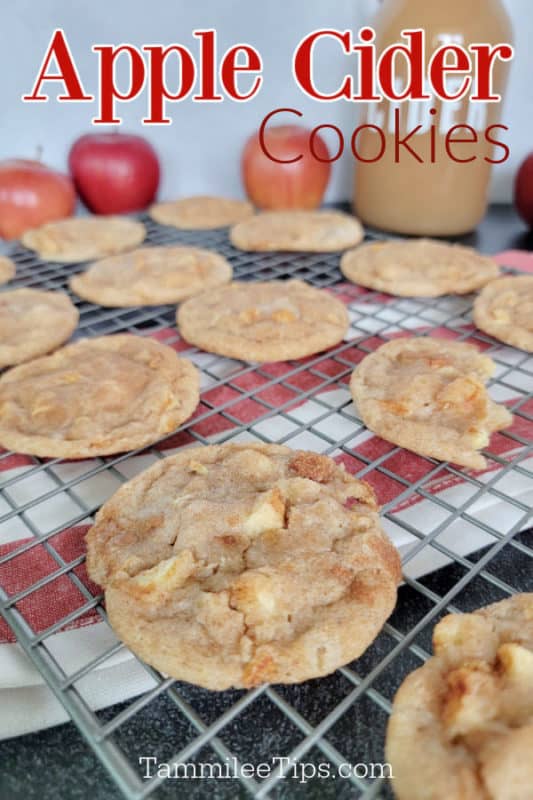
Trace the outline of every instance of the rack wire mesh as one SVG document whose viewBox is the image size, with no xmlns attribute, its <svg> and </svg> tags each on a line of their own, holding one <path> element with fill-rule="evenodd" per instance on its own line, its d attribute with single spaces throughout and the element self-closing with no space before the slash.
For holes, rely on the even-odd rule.
<svg viewBox="0 0 533 800">
<path fill-rule="evenodd" d="M 10 532 L 0 549 L 0 611 L 12 635 L 55 694 L 126 798 L 181 796 L 161 773 L 146 780 L 136 747 L 136 731 L 145 729 L 148 709 L 172 719 L 172 736 L 152 733 L 150 753 L 158 762 L 231 765 L 231 778 L 208 770 L 202 796 L 275 798 L 310 797 L 390 798 L 390 784 L 382 772 L 385 728 L 393 694 L 406 674 L 430 656 L 430 633 L 438 618 L 451 611 L 464 611 L 532 587 L 533 534 L 522 531 L 531 523 L 531 495 L 533 472 L 533 356 L 503 346 L 471 326 L 471 298 L 398 299 L 344 283 L 338 268 L 339 254 L 242 253 L 230 245 L 226 231 L 188 232 L 160 226 L 144 216 L 148 244 L 186 243 L 216 249 L 231 260 L 236 278 L 243 280 L 300 278 L 337 296 L 348 304 L 352 326 L 347 340 L 326 352 L 300 361 L 254 365 L 213 356 L 189 347 L 177 334 L 173 307 L 104 309 L 73 297 L 81 312 L 76 338 L 123 332 L 157 337 L 194 361 L 202 373 L 202 399 L 195 416 L 171 436 L 140 452 L 70 463 L 4 453 L 0 454 L 0 533 Z M 107 625 L 101 594 L 85 575 L 82 533 L 97 508 L 121 483 L 152 462 L 184 446 L 247 440 L 283 443 L 332 455 L 343 461 L 349 470 L 373 484 L 383 505 L 383 524 L 402 552 L 405 578 L 396 611 L 367 653 L 332 676 L 297 686 L 263 686 L 251 691 L 214 694 L 169 679 L 143 664 L 152 688 L 121 705 L 100 712 L 90 707 L 83 681 L 126 651 L 117 640 L 69 672 L 52 644 L 56 633 L 99 621 Z M 489 388 L 494 399 L 508 403 L 514 414 L 514 426 L 496 435 L 485 453 L 490 467 L 478 474 L 410 454 L 369 434 L 356 413 L 346 384 L 355 365 L 387 338 L 401 334 L 446 336 L 472 342 L 492 356 L 498 368 Z M 45 263 L 21 247 L 12 254 L 18 274 L 11 285 L 66 290 L 69 276 L 85 266 Z M 285 759 L 264 776 L 243 768 L 248 763 L 267 762 L 274 756 Z"/>
</svg>

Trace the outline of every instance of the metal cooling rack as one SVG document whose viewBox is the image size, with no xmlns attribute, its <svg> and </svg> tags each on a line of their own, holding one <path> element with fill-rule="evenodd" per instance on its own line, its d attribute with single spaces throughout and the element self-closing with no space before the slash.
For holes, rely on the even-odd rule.
<svg viewBox="0 0 533 800">
<path fill-rule="evenodd" d="M 2 474 L 3 526 L 22 525 L 21 541 L 0 556 L 0 611 L 32 663 L 36 666 L 126 798 L 176 797 L 193 790 L 158 778 L 143 781 L 135 747 L 135 730 L 145 730 L 149 713 L 163 713 L 173 724 L 172 740 L 152 732 L 152 755 L 169 762 L 268 760 L 271 755 L 290 756 L 291 762 L 330 763 L 333 773 L 340 764 L 382 763 L 385 726 L 394 693 L 406 674 L 429 657 L 431 628 L 445 612 L 470 609 L 531 587 L 532 535 L 520 533 L 531 519 L 531 505 L 508 491 L 510 477 L 531 488 L 533 444 L 526 424 L 532 424 L 533 357 L 503 347 L 471 326 L 471 298 L 392 299 L 342 283 L 336 254 L 248 254 L 233 249 L 225 231 L 180 232 L 145 219 L 149 244 L 186 243 L 216 249 L 231 260 L 236 278 L 252 280 L 297 277 L 338 294 L 350 302 L 351 339 L 324 354 L 282 366 L 242 364 L 178 346 L 202 371 L 204 389 L 200 414 L 183 426 L 174 445 L 253 439 L 343 455 L 351 460 L 357 476 L 394 486 L 394 497 L 383 505 L 383 523 L 412 537 L 402 556 L 407 573 L 396 610 L 373 645 L 361 658 L 329 677 L 298 686 L 261 687 L 248 692 L 211 693 L 165 678 L 144 664 L 154 688 L 139 697 L 104 712 L 92 711 L 82 694 L 83 679 L 125 648 L 119 643 L 67 675 L 49 647 L 50 637 L 89 613 L 106 621 L 101 595 L 94 596 L 79 571 L 84 556 L 69 560 L 55 547 L 54 537 L 62 530 L 88 521 L 98 507 L 80 489 L 85 482 L 105 475 L 115 486 L 126 479 L 124 468 L 133 454 L 78 462 L 75 474 L 64 473 L 60 460 L 26 459 L 24 469 L 5 470 Z M 400 448 L 386 446 L 377 455 L 355 445 L 365 430 L 352 405 L 346 385 L 355 363 L 392 332 L 405 331 L 418 336 L 436 329 L 479 345 L 494 358 L 499 368 L 491 390 L 514 397 L 510 406 L 521 425 L 502 433 L 506 446 L 485 454 L 496 470 L 480 477 L 430 459 L 417 459 L 418 472 L 402 475 Z M 273 798 L 311 797 L 368 798 L 391 797 L 390 786 L 378 776 L 314 780 L 304 785 L 277 772 L 268 778 L 246 777 L 209 785 L 209 796 Z M 178 344 L 173 307 L 106 309 L 73 298 L 81 311 L 77 337 L 127 332 L 143 335 L 159 333 L 167 344 Z M 41 631 L 33 630 L 24 611 L 24 601 L 37 591 L 45 598 L 52 582 L 66 577 L 80 593 L 79 606 Z M 18 275 L 11 285 L 65 290 L 69 276 L 85 268 L 43 262 L 20 248 L 13 253 Z M 34 583 L 10 595 L 2 585 L 2 571 L 39 546 L 54 566 Z M 483 536 L 483 549 L 458 551 L 443 535 L 456 522 Z M 430 549 L 450 565 L 434 575 L 409 576 L 409 566 Z M 428 502 L 427 523 L 422 530 L 398 511 L 398 505 L 417 497 Z M 507 525 L 492 526 L 490 514 L 478 513 L 479 502 L 490 498 L 508 508 Z M 460 495 L 434 494 L 432 485 L 444 476 L 452 482 L 459 477 L 464 481 Z M 68 510 L 60 524 L 47 522 L 46 503 L 65 497 Z M 45 488 L 37 497 L 19 489 L 37 480 L 45 475 Z M 164 441 L 141 452 L 152 460 L 166 456 Z"/>
</svg>

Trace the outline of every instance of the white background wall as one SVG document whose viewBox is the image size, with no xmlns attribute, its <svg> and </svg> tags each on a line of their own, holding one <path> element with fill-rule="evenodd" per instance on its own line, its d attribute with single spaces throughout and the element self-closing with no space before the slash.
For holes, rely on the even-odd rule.
<svg viewBox="0 0 533 800">
<path fill-rule="evenodd" d="M 190 36 L 193 28 L 215 27 L 218 32 L 221 52 L 236 42 L 248 42 L 258 48 L 264 60 L 264 84 L 257 98 L 240 105 L 228 100 L 214 104 L 185 102 L 172 105 L 173 126 L 143 128 L 139 121 L 145 112 L 145 98 L 121 106 L 122 130 L 145 134 L 157 148 L 165 169 L 161 197 L 207 191 L 240 194 L 239 157 L 243 141 L 257 128 L 264 115 L 277 106 L 290 105 L 302 110 L 306 125 L 334 122 L 349 134 L 357 118 L 357 107 L 345 102 L 319 104 L 307 99 L 291 80 L 291 56 L 300 38 L 318 26 L 355 30 L 369 20 L 378 0 L 224 0 L 3 0 L 0 7 L 0 94 L 2 113 L 0 125 L 0 158 L 11 156 L 33 157 L 39 145 L 44 149 L 43 161 L 64 169 L 70 143 L 80 134 L 88 130 L 96 108 L 91 104 L 21 103 L 20 96 L 30 91 L 53 28 L 64 27 L 86 89 L 93 94 L 97 91 L 97 56 L 90 51 L 91 43 L 182 43 L 197 53 L 197 41 Z M 494 171 L 492 197 L 498 199 L 510 200 L 515 167 L 533 147 L 533 9 L 532 0 L 504 0 L 514 22 L 516 54 L 506 98 L 504 122 L 511 127 L 506 139 L 511 145 L 511 159 Z M 349 196 L 353 162 L 351 155 L 336 163 L 327 199 L 345 199 Z M 348 67 L 335 49 L 331 58 L 324 50 L 318 69 L 326 69 L 333 88 Z"/>
</svg>

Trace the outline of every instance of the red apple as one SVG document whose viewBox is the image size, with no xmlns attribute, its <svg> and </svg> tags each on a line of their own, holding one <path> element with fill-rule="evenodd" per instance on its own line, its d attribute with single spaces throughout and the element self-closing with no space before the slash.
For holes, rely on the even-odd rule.
<svg viewBox="0 0 533 800">
<path fill-rule="evenodd" d="M 524 159 L 516 175 L 514 190 L 514 200 L 516 209 L 524 221 L 531 227 L 533 227 L 533 152 Z"/>
<path fill-rule="evenodd" d="M 319 133 L 315 135 L 313 143 L 314 151 L 318 158 L 311 152 L 310 145 L 311 130 L 297 125 L 281 125 L 267 128 L 264 137 L 266 150 L 275 158 L 283 160 L 287 163 L 279 163 L 268 156 L 262 149 L 258 131 L 246 141 L 242 156 L 242 176 L 246 192 L 253 204 L 262 209 L 314 209 L 320 205 L 328 183 L 331 169 L 327 145 Z M 300 159 L 288 161 L 302 155 Z"/>
<path fill-rule="evenodd" d="M 0 161 L 0 236 L 5 239 L 19 238 L 26 230 L 54 220 L 69 216 L 73 213 L 76 202 L 76 193 L 72 182 L 68 176 L 53 170 L 38 161 L 19 159 Z"/>
<path fill-rule="evenodd" d="M 83 136 L 74 143 L 69 154 L 69 167 L 79 193 L 86 206 L 93 212 L 99 214 L 127 213 L 144 209 L 154 200 L 159 185 L 160 169 L 158 157 L 152 146 L 140 136 L 116 133 L 94 133 Z"/>
</svg>

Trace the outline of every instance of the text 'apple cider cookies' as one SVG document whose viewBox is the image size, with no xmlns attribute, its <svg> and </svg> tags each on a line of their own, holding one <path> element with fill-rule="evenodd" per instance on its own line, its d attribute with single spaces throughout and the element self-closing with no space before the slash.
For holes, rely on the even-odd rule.
<svg viewBox="0 0 533 800">
<path fill-rule="evenodd" d="M 242 200 L 213 196 L 200 195 L 196 196 L 186 197 L 173 201 L 154 204 L 149 210 L 150 217 L 160 224 L 172 226 L 181 229 L 201 229 L 206 230 L 227 227 L 246 219 L 254 214 L 254 209 L 251 203 Z"/>
<path fill-rule="evenodd" d="M 533 275 L 503 277 L 488 284 L 475 300 L 473 315 L 476 326 L 483 331 L 505 343 L 522 349 L 529 352 L 533 352 Z"/>
<path fill-rule="evenodd" d="M 355 246 L 364 238 L 363 228 L 357 219 L 350 215 L 339 211 L 316 211 L 292 210 L 290 211 L 275 211 L 259 213 L 247 220 L 234 226 L 230 232 L 230 241 L 236 247 L 245 251 L 277 251 L 333 252 Z"/>
<path fill-rule="evenodd" d="M 367 243 L 342 255 L 340 265 L 341 271 L 350 281 L 365 287 L 398 296 L 415 297 L 435 297 L 446 294 L 465 294 L 479 289 L 499 275 L 499 267 L 493 259 L 482 255 L 471 248 L 424 239 Z"/>
<path fill-rule="evenodd" d="M 512 413 L 489 397 L 485 385 L 495 368 L 494 362 L 471 345 L 465 343 L 426 337 L 409 338 L 396 339 L 384 344 L 371 354 L 365 357 L 352 374 L 350 388 L 361 417 L 366 426 L 375 433 L 388 441 L 422 455 L 456 463 L 474 469 L 483 469 L 486 465 L 485 458 L 478 451 L 488 445 L 491 433 L 509 426 L 512 422 Z"/>
<path fill-rule="evenodd" d="M 333 346 L 341 341 L 348 330 L 349 318 L 345 305 L 328 293 L 317 289 L 299 280 L 261 282 L 237 282 L 191 298 L 181 305 L 177 313 L 177 323 L 181 334 L 185 340 L 209 352 L 246 361 L 263 362 L 303 358 Z"/>
<path fill-rule="evenodd" d="M 175 678 L 216 690 L 257 686 L 265 682 L 294 683 L 324 675 L 359 656 L 369 646 L 394 608 L 400 573 L 398 553 L 380 527 L 373 490 L 325 456 L 274 445 L 252 444 L 211 446 L 189 449 L 159 462 L 126 484 L 103 506 L 87 536 L 87 566 L 91 578 L 104 587 L 108 618 L 115 632 L 141 659 Z"/>
<path fill-rule="evenodd" d="M 207 289 L 229 282 L 232 276 L 232 268 L 228 261 L 218 253 L 200 248 L 181 246 L 166 247 L 145 247 L 127 253 L 106 258 L 92 264 L 86 272 L 71 278 L 70 287 L 79 296 L 91 302 L 109 307 L 121 307 L 175 303 Z"/>
<path fill-rule="evenodd" d="M 61 292 L 50 292 L 26 288 L 22 288 L 0 293 L 0 368 L 18 364 L 47 353 L 57 348 L 70 338 L 77 326 L 79 314 L 67 295 Z"/>
<path fill-rule="evenodd" d="M 199 379 L 197 370 L 188 360 L 178 357 L 173 349 L 148 338 L 123 334 L 83 340 L 60 349 L 53 354 L 13 368 L 0 378 L 0 445 L 7 449 L 43 457 L 80 458 L 116 453 L 143 447 L 172 432 L 194 412 L 199 399 Z"/>
<path fill-rule="evenodd" d="M 65 219 L 44 224 L 40 227 L 25 232 L 21 238 L 22 245 L 37 252 L 41 259 L 62 263 L 74 263 L 103 257 L 123 252 L 137 247 L 145 238 L 145 228 L 141 222 L 126 217 L 114 216 L 88 216 Z"/>
<path fill-rule="evenodd" d="M 14 263 L 11 259 L 5 256 L 0 256 L 0 284 L 4 284 L 13 278 L 15 274 L 16 270 Z"/>
<path fill-rule="evenodd" d="M 434 656 L 405 680 L 395 697 L 387 731 L 386 758 L 392 768 L 393 779 L 391 785 L 398 800 L 533 800 L 533 594 L 518 594 L 510 598 L 470 613 L 448 615 L 435 627 L 433 636 Z"/>
</svg>

